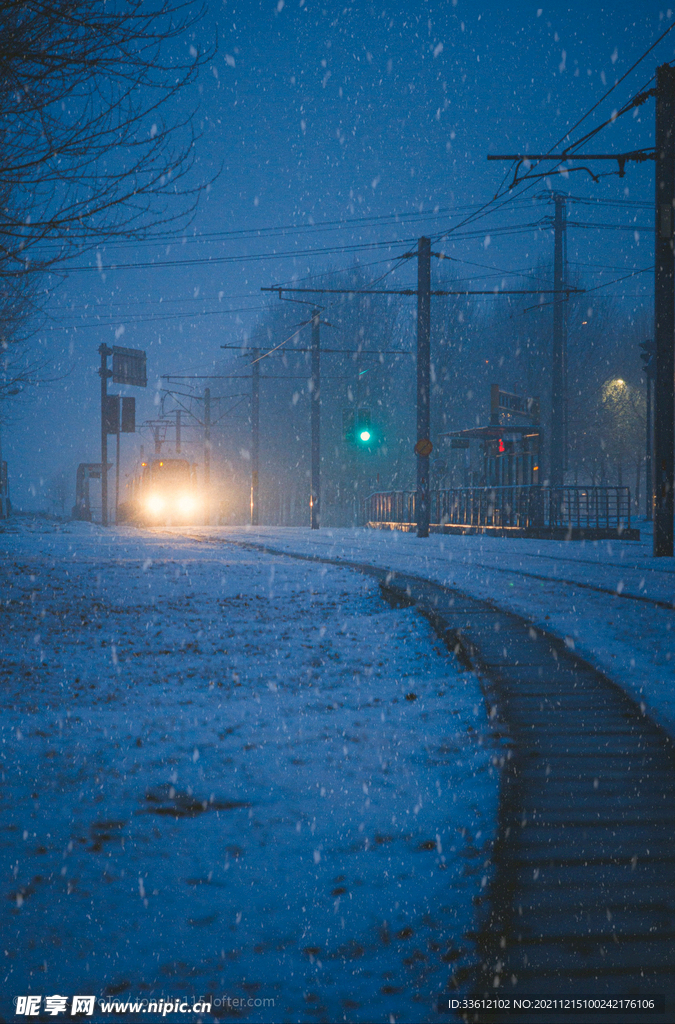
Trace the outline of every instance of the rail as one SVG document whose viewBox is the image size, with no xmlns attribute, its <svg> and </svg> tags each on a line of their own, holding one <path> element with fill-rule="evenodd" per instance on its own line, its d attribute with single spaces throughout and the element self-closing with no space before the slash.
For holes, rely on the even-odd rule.
<svg viewBox="0 0 675 1024">
<path fill-rule="evenodd" d="M 431 491 L 431 523 L 438 526 L 457 526 L 510 529 L 544 529 L 615 530 L 622 532 L 631 529 L 630 508 L 630 488 L 614 486 L 577 486 L 549 487 L 536 485 L 520 486 L 454 488 Z M 373 493 L 365 499 L 364 515 L 366 523 L 416 524 L 416 491 L 391 491 Z"/>
</svg>

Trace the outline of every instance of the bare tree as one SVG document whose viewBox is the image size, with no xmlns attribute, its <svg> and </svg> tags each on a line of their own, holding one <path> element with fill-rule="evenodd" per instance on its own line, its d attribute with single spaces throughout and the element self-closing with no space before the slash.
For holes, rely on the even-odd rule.
<svg viewBox="0 0 675 1024">
<path fill-rule="evenodd" d="M 82 247 L 110 237 L 137 237 L 150 227 L 188 214 L 203 183 L 190 186 L 184 181 L 193 161 L 193 110 L 177 114 L 176 96 L 191 83 L 205 58 L 190 39 L 203 11 L 194 14 L 192 5 L 181 0 L 127 0 L 103 5 L 97 0 L 0 0 L 0 111 L 2 118 L 0 157 L 0 196 L 6 196 L 0 230 L 4 273 L 11 273 L 35 260 L 42 268 Z M 174 202 L 177 190 L 187 200 L 177 212 Z"/>
<path fill-rule="evenodd" d="M 27 280 L 108 239 L 144 237 L 149 231 L 187 224 L 205 182 L 191 180 L 195 139 L 193 106 L 179 104 L 178 95 L 190 85 L 214 48 L 201 52 L 194 39 L 205 10 L 183 0 L 40 0 L 0 0 L 0 309 L 4 379 L 0 380 L 0 397 L 26 385 L 40 368 L 25 359 L 26 326 L 31 312 L 36 312 L 36 289 Z"/>
</svg>

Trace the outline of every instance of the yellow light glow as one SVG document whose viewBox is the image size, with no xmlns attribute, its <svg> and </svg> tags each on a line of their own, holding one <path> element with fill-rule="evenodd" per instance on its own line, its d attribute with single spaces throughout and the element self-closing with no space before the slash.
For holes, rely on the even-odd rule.
<svg viewBox="0 0 675 1024">
<path fill-rule="evenodd" d="M 606 382 L 603 386 L 602 393 L 604 402 L 618 402 L 625 401 L 626 395 L 629 389 L 627 384 L 622 378 L 615 378 Z"/>
<path fill-rule="evenodd" d="M 152 514 L 158 514 L 162 512 L 165 506 L 165 500 L 159 495 L 150 495 L 147 500 L 146 506 L 148 511 Z"/>
<path fill-rule="evenodd" d="M 188 514 L 192 512 L 196 509 L 196 502 L 194 497 L 189 494 L 182 494 L 178 500 L 178 507 L 180 512 L 184 514 Z"/>
</svg>

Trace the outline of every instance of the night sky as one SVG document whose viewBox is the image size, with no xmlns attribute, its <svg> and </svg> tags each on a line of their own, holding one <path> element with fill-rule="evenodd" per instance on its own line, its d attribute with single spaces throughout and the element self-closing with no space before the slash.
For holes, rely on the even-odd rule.
<svg viewBox="0 0 675 1024">
<path fill-rule="evenodd" d="M 509 169 L 508 163 L 487 163 L 486 154 L 549 150 L 670 25 L 673 13 L 652 0 L 547 5 L 458 0 L 338 6 L 309 0 L 230 4 L 211 1 L 195 42 L 209 46 L 218 37 L 218 53 L 175 115 L 199 105 L 196 123 L 200 131 L 192 183 L 214 179 L 188 229 L 176 237 L 138 243 L 111 243 L 86 254 L 44 282 L 49 294 L 35 343 L 51 358 L 53 382 L 11 404 L 2 437 L 16 507 L 47 508 L 50 478 L 64 470 L 73 481 L 78 462 L 99 460 L 97 346 L 103 342 L 148 350 L 148 392 L 137 390 L 137 423 L 156 415 L 160 374 L 225 372 L 242 361 L 221 352 L 220 344 L 245 344 L 270 298 L 259 287 L 346 269 L 357 259 L 374 281 L 423 233 L 456 259 L 452 272 L 470 287 L 517 286 L 515 274 L 552 259 L 552 233 L 534 225 L 552 212 L 543 194 L 554 187 L 595 204 L 570 203 L 568 218 L 574 222 L 622 225 L 623 229 L 570 227 L 568 241 L 569 266 L 590 288 L 652 265 L 653 164 L 630 165 L 623 179 L 613 173 L 594 183 L 586 172 L 536 182 L 503 208 L 496 204 L 468 226 L 439 239 L 498 191 Z M 572 136 L 596 126 L 650 81 L 657 66 L 675 56 L 675 32 L 658 45 Z M 589 146 L 591 152 L 611 152 L 653 145 L 654 100 L 605 129 Z M 650 308 L 652 277 L 646 272 L 605 289 L 629 318 Z M 123 438 L 124 468 L 130 470 L 148 433 Z M 409 263 L 383 279 L 390 288 L 413 284 L 415 267 Z M 593 169 L 616 172 L 614 164 Z"/>
</svg>

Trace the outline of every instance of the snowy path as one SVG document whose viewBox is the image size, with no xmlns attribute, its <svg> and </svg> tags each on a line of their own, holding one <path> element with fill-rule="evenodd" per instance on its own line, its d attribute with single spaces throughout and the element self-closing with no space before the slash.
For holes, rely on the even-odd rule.
<svg viewBox="0 0 675 1024">
<path fill-rule="evenodd" d="M 675 610 L 669 607 L 675 600 L 675 559 L 652 559 L 648 535 L 642 542 L 605 541 L 574 543 L 467 536 L 431 536 L 423 541 L 405 533 L 356 529 L 310 531 L 306 529 L 261 527 L 253 529 L 212 529 L 203 532 L 211 537 L 266 545 L 281 550 L 380 566 L 436 581 L 515 612 L 559 636 L 644 705 L 650 714 L 675 737 Z"/>
<path fill-rule="evenodd" d="M 273 999 L 274 1008 L 238 1007 L 245 1020 L 415 1021 L 436 1019 L 435 1002 L 454 972 L 462 977 L 475 954 L 466 934 L 474 925 L 474 902 L 487 883 L 497 797 L 492 744 L 478 682 L 441 649 L 425 620 L 411 610 L 392 610 L 381 600 L 376 584 L 357 573 L 223 545 L 128 531 L 104 532 L 81 524 L 59 532 L 3 534 L 0 539 L 6 578 L 3 582 L 2 854 L 4 877 L 4 1015 L 13 1016 L 13 995 L 92 994 L 122 1001 L 162 996 L 210 997 L 218 1017 L 232 1013 L 223 999 Z"/>
</svg>

